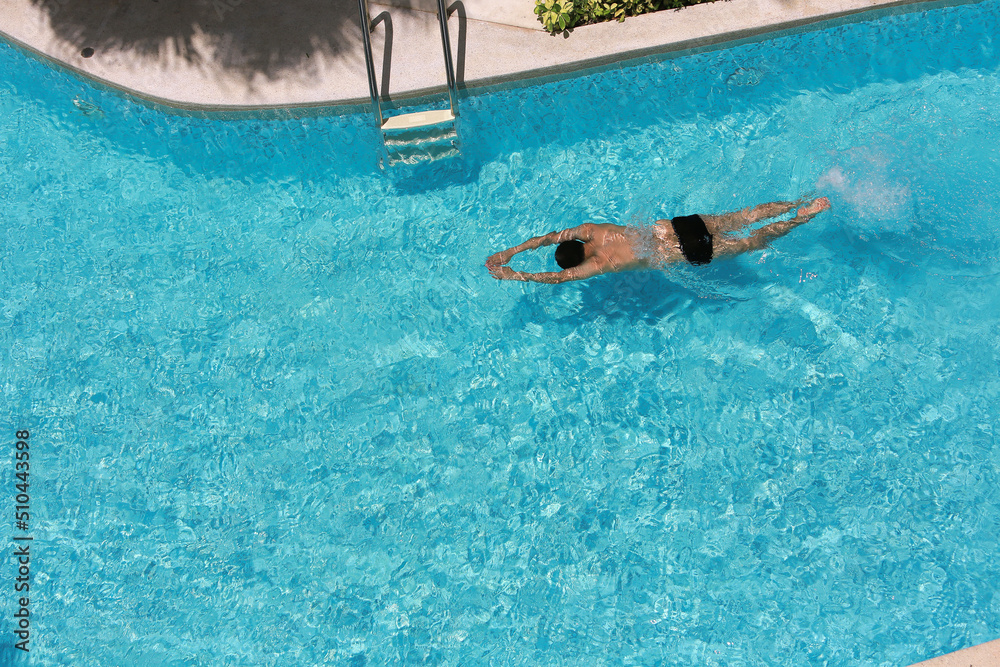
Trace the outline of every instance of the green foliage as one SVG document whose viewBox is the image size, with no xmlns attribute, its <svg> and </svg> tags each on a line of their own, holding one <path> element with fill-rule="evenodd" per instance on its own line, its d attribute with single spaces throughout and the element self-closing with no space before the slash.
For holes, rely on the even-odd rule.
<svg viewBox="0 0 1000 667">
<path fill-rule="evenodd" d="M 572 27 L 575 23 L 573 22 L 574 10 L 575 8 L 572 0 L 536 0 L 536 6 L 534 11 L 547 30 L 553 33 Z"/>
<path fill-rule="evenodd" d="M 536 0 L 535 12 L 547 30 L 553 33 L 572 28 L 576 26 L 613 20 L 622 21 L 627 17 L 668 9 L 676 9 L 713 0 L 575 0 Z"/>
</svg>

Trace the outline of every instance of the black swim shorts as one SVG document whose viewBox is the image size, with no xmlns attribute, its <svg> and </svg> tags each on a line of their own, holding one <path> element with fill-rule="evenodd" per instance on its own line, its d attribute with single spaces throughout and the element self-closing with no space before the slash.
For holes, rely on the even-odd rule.
<svg viewBox="0 0 1000 667">
<path fill-rule="evenodd" d="M 713 256 L 713 240 L 702 218 L 698 214 L 673 218 L 671 224 L 678 239 L 683 256 L 692 265 L 708 264 Z"/>
</svg>

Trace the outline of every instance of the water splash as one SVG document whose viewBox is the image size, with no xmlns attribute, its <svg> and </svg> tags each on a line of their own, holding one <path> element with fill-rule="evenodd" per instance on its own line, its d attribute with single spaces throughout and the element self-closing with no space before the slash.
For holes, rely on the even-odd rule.
<svg viewBox="0 0 1000 667">
<path fill-rule="evenodd" d="M 897 179 L 886 161 L 869 159 L 866 164 L 856 168 L 831 167 L 820 176 L 816 184 L 818 190 L 824 192 L 834 191 L 831 197 L 850 208 L 849 224 L 859 227 L 859 231 L 878 232 L 902 232 L 912 228 L 915 218 L 915 197 L 907 181 Z"/>
</svg>

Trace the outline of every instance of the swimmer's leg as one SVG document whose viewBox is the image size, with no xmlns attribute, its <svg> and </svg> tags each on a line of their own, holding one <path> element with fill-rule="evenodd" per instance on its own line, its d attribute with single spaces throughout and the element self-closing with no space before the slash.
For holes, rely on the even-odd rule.
<svg viewBox="0 0 1000 667">
<path fill-rule="evenodd" d="M 773 240 L 787 234 L 796 227 L 809 221 L 819 213 L 830 208 L 830 203 L 826 196 L 812 201 L 798 209 L 796 217 L 789 219 L 768 224 L 756 230 L 746 238 L 736 238 L 728 236 L 722 236 L 714 240 L 715 256 L 735 255 L 764 248 Z"/>
<path fill-rule="evenodd" d="M 739 211 L 717 215 L 701 215 L 708 229 L 713 235 L 727 232 L 736 231 L 761 220 L 779 216 L 804 203 L 803 199 L 795 202 L 773 202 L 758 205 L 752 208 L 748 207 Z"/>
</svg>

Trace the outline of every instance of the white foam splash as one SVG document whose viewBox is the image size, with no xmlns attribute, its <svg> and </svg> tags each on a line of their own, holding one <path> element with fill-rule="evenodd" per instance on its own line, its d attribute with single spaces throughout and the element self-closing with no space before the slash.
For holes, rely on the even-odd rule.
<svg viewBox="0 0 1000 667">
<path fill-rule="evenodd" d="M 915 218 L 914 196 L 908 184 L 893 181 L 884 161 L 870 161 L 868 173 L 861 175 L 845 173 L 841 166 L 834 166 L 822 174 L 815 185 L 819 191 L 834 191 L 839 199 L 849 206 L 852 214 L 848 223 L 871 232 L 889 231 L 902 232 L 912 227 Z"/>
</svg>

